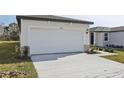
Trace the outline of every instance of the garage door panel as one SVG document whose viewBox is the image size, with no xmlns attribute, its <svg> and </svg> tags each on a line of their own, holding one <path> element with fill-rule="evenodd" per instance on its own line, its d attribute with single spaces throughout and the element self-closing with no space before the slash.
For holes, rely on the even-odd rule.
<svg viewBox="0 0 124 93">
<path fill-rule="evenodd" d="M 54 30 L 50 30 L 46 29 L 47 30 L 32 28 L 34 29 L 30 29 L 30 31 L 28 37 L 30 49 L 30 53 L 33 54 L 38 54 L 53 53 L 69 52 L 76 52 L 83 51 L 83 35 L 82 31 L 74 31 L 56 30 L 58 29 Z"/>
</svg>

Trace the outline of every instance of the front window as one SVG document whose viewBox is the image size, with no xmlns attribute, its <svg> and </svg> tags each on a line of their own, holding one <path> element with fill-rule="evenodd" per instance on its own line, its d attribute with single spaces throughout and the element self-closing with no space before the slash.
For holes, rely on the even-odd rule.
<svg viewBox="0 0 124 93">
<path fill-rule="evenodd" d="M 104 33 L 104 41 L 108 41 L 109 36 L 108 33 Z"/>
</svg>

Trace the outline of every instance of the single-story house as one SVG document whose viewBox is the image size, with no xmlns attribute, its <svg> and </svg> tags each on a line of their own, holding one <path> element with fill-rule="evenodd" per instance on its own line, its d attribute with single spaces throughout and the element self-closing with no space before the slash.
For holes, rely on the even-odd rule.
<svg viewBox="0 0 124 93">
<path fill-rule="evenodd" d="M 82 52 L 86 51 L 89 47 L 90 43 L 90 40 L 89 35 L 90 37 L 89 30 L 89 26 L 94 23 L 93 22 L 76 19 L 69 18 L 65 17 L 49 15 L 28 15 L 22 16 L 24 15 L 20 15 L 16 16 L 21 32 L 20 36 L 21 46 L 22 47 L 24 46 L 28 46 L 30 51 L 30 55 L 37 54 L 43 54 L 58 53 L 75 52 Z"/>
<path fill-rule="evenodd" d="M 0 37 L 3 36 L 4 32 L 4 26 L 0 25 Z"/>
<path fill-rule="evenodd" d="M 90 41 L 91 45 L 94 45 L 104 47 L 109 45 L 113 45 L 124 46 L 124 26 L 119 26 L 121 27 L 96 27 L 90 28 Z"/>
</svg>

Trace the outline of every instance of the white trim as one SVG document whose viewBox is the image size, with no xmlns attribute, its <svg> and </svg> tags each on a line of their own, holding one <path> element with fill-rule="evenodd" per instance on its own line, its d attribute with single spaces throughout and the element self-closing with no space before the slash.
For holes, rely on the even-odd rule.
<svg viewBox="0 0 124 93">
<path fill-rule="evenodd" d="M 55 30 L 56 29 L 61 30 L 61 27 L 52 26 L 30 26 L 32 25 L 28 26 L 28 30 L 29 28 L 33 28 L 46 29 L 50 29 Z M 67 28 L 63 27 L 65 28 L 62 27 L 63 29 L 72 30 L 80 31 L 84 31 L 83 26 L 82 29 L 76 28 L 71 28 L 67 27 L 69 28 L 65 27 Z"/>
<path fill-rule="evenodd" d="M 94 45 L 96 45 L 96 32 L 93 32 L 94 36 L 93 46 Z"/>
<path fill-rule="evenodd" d="M 83 38 L 84 36 L 83 36 L 84 34 L 83 34 L 83 31 L 80 30 L 80 31 L 75 31 L 75 30 L 67 31 L 63 33 L 66 33 L 67 32 L 67 33 L 70 33 L 71 31 L 74 31 L 75 33 L 82 33 L 82 34 L 80 34 L 81 35 L 81 38 L 80 39 L 82 40 L 80 41 L 81 43 L 77 43 L 81 45 L 80 47 L 81 47 L 81 50 L 80 49 L 77 49 L 81 51 L 76 51 L 76 52 L 83 52 L 84 51 L 84 38 Z M 28 38 L 28 46 L 30 46 L 32 43 L 30 41 L 31 41 L 30 38 L 32 37 L 30 35 L 31 32 L 30 32 L 32 28 L 34 28 L 34 27 L 32 27 L 30 26 L 28 27 L 28 34 L 27 34 L 27 38 Z M 59 31 L 61 32 L 62 31 L 61 29 L 58 30 L 58 33 L 59 33 Z M 59 52 L 57 52 L 56 51 L 52 53 L 59 53 Z M 69 50 L 71 52 L 72 51 L 73 52 L 71 49 Z M 43 27 L 39 27 L 39 29 Z M 41 31 L 38 31 L 40 33 Z M 37 28 L 36 26 L 35 28 Z M 65 52 L 67 52 L 64 50 Z M 45 29 L 48 30 L 48 29 Z M 32 31 L 35 32 L 35 31 Z M 32 35 L 34 35 L 32 34 Z M 73 35 L 74 36 L 74 34 Z M 54 31 L 54 30 L 53 31 Z M 64 30 L 63 31 L 64 31 Z M 60 34 L 61 35 L 61 34 Z M 80 37 L 80 36 L 79 37 Z M 76 48 L 75 48 L 76 49 Z M 57 50 L 58 51 L 58 50 Z M 60 53 L 61 53 L 61 52 Z M 31 54 L 30 55 L 31 55 Z"/>
</svg>

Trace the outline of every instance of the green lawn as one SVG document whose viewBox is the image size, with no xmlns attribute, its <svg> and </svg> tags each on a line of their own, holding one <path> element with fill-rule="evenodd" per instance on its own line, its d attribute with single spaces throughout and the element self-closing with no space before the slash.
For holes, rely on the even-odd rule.
<svg viewBox="0 0 124 93">
<path fill-rule="evenodd" d="M 119 54 L 115 56 L 105 56 L 103 57 L 114 61 L 116 61 L 122 63 L 124 63 L 124 51 L 115 51 Z"/>
<path fill-rule="evenodd" d="M 30 59 L 24 60 L 18 59 L 17 57 L 19 53 L 16 53 L 15 50 L 15 46 L 18 45 L 19 47 L 19 42 L 5 41 L 0 41 L 0 73 L 4 72 L 4 73 L 8 72 L 6 73 L 11 72 L 24 72 L 28 74 L 18 74 L 17 76 L 13 76 L 13 77 L 22 78 L 33 78 L 37 77 L 37 74 L 32 62 Z M 10 77 L 9 75 L 5 75 L 2 77 Z"/>
</svg>

